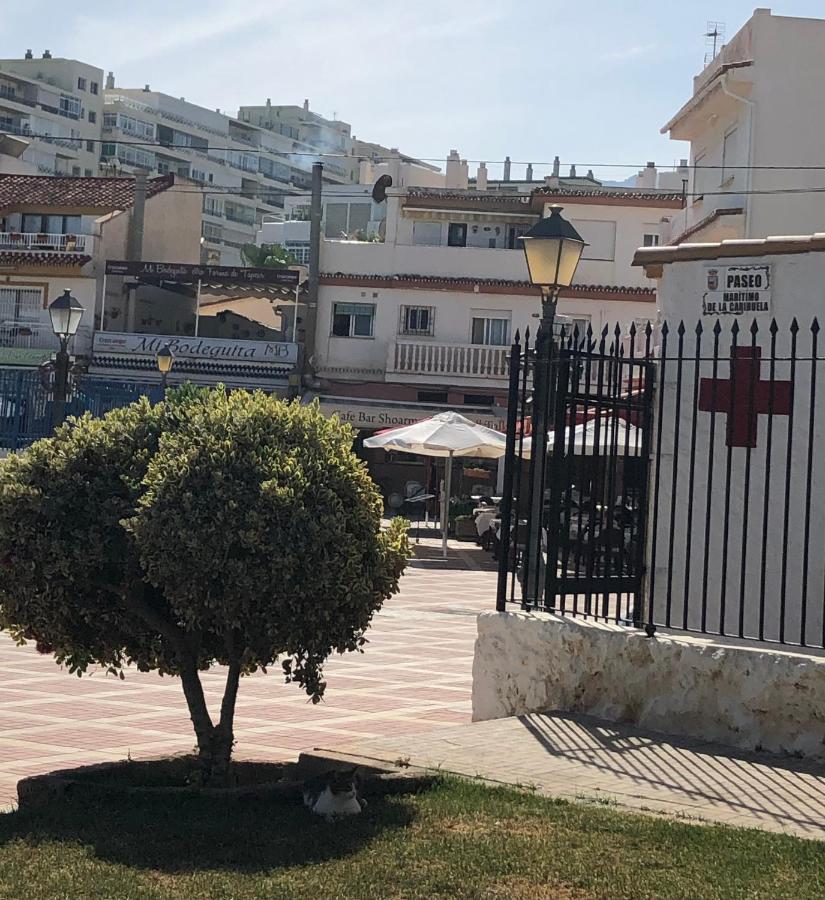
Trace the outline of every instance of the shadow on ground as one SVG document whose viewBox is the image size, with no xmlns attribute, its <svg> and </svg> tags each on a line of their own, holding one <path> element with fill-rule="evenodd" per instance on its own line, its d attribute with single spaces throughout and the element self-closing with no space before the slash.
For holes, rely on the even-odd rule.
<svg viewBox="0 0 825 900">
<path fill-rule="evenodd" d="M 39 845 L 57 842 L 88 847 L 98 859 L 127 866 L 178 874 L 208 870 L 261 872 L 329 861 L 350 856 L 384 834 L 408 827 L 416 816 L 412 805 L 403 797 L 371 799 L 363 814 L 329 824 L 297 803 L 263 799 L 236 800 L 169 797 L 112 799 L 99 803 L 58 802 L 39 812 L 14 812 L 0 815 L 0 847 L 18 840 L 35 849 Z"/>
</svg>

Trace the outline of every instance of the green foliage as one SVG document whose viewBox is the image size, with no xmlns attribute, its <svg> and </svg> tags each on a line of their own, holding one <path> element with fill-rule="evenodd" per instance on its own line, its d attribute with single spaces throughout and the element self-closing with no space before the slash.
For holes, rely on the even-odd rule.
<svg viewBox="0 0 825 900">
<path fill-rule="evenodd" d="M 405 522 L 380 532 L 381 498 L 364 465 L 351 451 L 351 427 L 321 415 L 318 407 L 284 403 L 265 394 L 186 388 L 169 392 L 165 401 L 152 407 L 145 399 L 96 420 L 87 415 L 58 429 L 54 436 L 0 462 L 0 625 L 20 640 L 32 639 L 78 674 L 97 663 L 117 672 L 129 661 L 142 669 L 182 675 L 191 711 L 193 707 L 185 676 L 218 662 L 247 673 L 281 660 L 287 679 L 299 683 L 316 702 L 324 692 L 323 662 L 331 653 L 359 650 L 373 614 L 397 588 L 408 551 Z"/>
<path fill-rule="evenodd" d="M 255 244 L 245 244 L 240 251 L 246 265 L 254 267 L 273 268 L 284 268 L 298 264 L 295 256 L 279 244 L 263 244 L 259 246 Z"/>
</svg>

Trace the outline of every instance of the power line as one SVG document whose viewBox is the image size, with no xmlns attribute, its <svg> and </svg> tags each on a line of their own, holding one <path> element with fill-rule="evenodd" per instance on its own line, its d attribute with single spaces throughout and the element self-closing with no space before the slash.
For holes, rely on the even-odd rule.
<svg viewBox="0 0 825 900">
<path fill-rule="evenodd" d="M 137 147 L 156 147 L 179 152 L 193 151 L 197 153 L 220 152 L 243 152 L 252 154 L 265 153 L 283 157 L 335 158 L 362 161 L 384 162 L 399 159 L 397 155 L 380 156 L 325 152 L 295 151 L 278 150 L 262 147 L 249 147 L 209 146 L 205 148 L 167 144 L 157 141 L 138 141 L 115 138 L 94 138 L 68 137 L 31 133 L 23 135 L 0 130 L 0 136 L 24 137 L 52 142 L 57 140 L 77 143 L 112 144 Z M 825 163 L 819 164 L 765 164 L 761 165 L 691 164 L 685 167 L 674 165 L 657 166 L 657 171 L 688 169 L 699 171 L 708 170 L 744 171 L 753 170 L 812 171 L 825 171 Z M 646 169 L 646 163 L 608 163 L 570 162 L 561 160 L 558 165 L 566 167 L 572 166 L 583 169 Z M 557 161 L 479 159 L 461 160 L 468 163 L 485 163 L 489 165 L 503 165 L 508 162 L 516 166 L 554 166 Z M 410 161 L 446 163 L 446 157 L 415 157 L 404 155 Z"/>
</svg>

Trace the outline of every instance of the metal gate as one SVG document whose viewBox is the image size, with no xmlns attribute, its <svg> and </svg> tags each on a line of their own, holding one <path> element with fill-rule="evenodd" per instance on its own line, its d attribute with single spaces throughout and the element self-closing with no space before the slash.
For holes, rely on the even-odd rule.
<svg viewBox="0 0 825 900">
<path fill-rule="evenodd" d="M 625 333 L 617 326 L 611 334 L 606 327 L 599 336 L 563 333 L 554 343 L 540 340 L 531 347 L 528 332 L 522 345 L 518 333 L 511 349 L 507 447 L 499 545 L 498 609 L 503 611 L 508 603 L 613 621 L 641 624 L 648 481 L 654 376 L 650 325 L 642 335 L 633 327 Z M 545 454 L 533 454 L 533 441 L 541 449 L 533 428 L 541 402 L 549 428 Z"/>
</svg>

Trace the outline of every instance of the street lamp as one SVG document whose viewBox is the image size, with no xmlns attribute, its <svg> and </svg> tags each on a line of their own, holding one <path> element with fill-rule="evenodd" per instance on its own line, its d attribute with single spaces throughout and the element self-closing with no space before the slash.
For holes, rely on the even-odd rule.
<svg viewBox="0 0 825 900">
<path fill-rule="evenodd" d="M 55 360 L 53 403 L 53 426 L 58 426 L 64 421 L 67 396 L 69 365 L 68 342 L 76 334 L 85 309 L 72 294 L 69 289 L 65 289 L 63 295 L 55 299 L 48 307 L 52 328 L 60 343 L 60 347 Z"/>
<path fill-rule="evenodd" d="M 161 374 L 161 388 L 165 391 L 167 384 L 167 378 L 174 364 L 175 357 L 169 345 L 167 344 L 157 352 L 156 357 L 157 368 Z"/>
<path fill-rule="evenodd" d="M 531 282 L 542 290 L 541 323 L 536 337 L 535 354 L 532 424 L 532 449 L 529 481 L 532 493 L 530 515 L 532 537 L 526 555 L 526 576 L 523 581 L 524 600 L 538 600 L 542 577 L 541 522 L 544 500 L 542 486 L 545 480 L 542 476 L 547 463 L 546 456 L 550 406 L 553 401 L 550 385 L 552 380 L 553 330 L 559 291 L 571 285 L 586 243 L 570 222 L 561 217 L 562 206 L 552 204 L 549 217 L 541 218 L 522 238 L 524 251 Z M 548 557 L 548 564 L 554 566 L 558 563 Z M 548 540 L 548 546 L 553 546 L 556 542 Z"/>
</svg>

